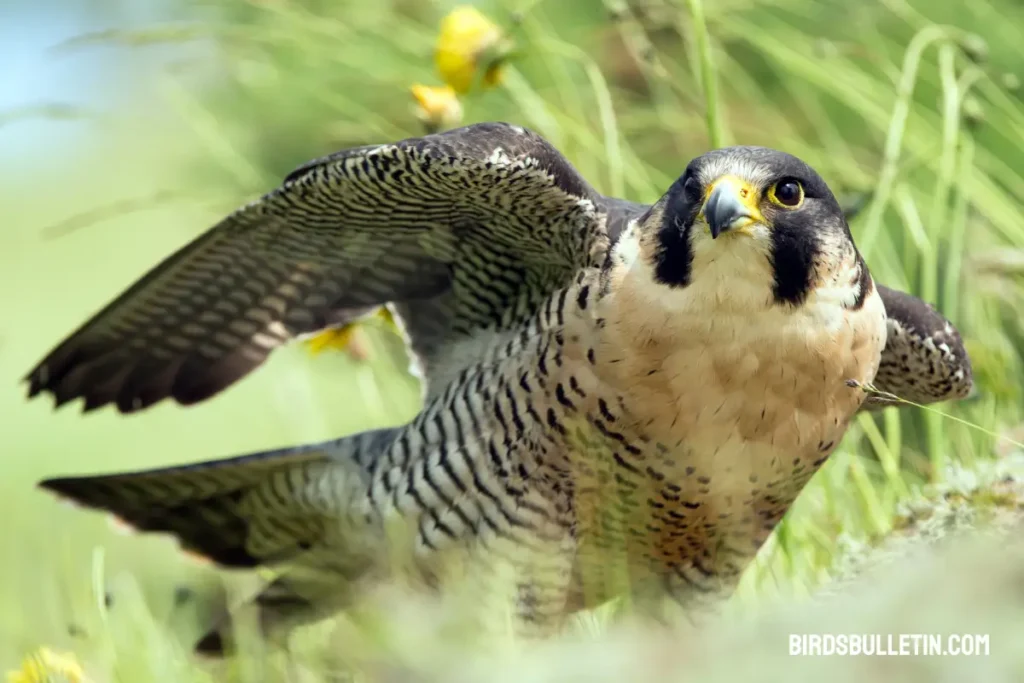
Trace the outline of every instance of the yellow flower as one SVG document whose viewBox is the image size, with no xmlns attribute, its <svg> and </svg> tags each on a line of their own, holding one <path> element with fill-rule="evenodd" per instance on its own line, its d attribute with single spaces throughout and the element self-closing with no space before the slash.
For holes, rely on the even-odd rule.
<svg viewBox="0 0 1024 683">
<path fill-rule="evenodd" d="M 469 91 L 477 77 L 478 68 L 484 68 L 482 83 L 484 87 L 492 87 L 500 82 L 504 62 L 511 50 L 511 43 L 507 40 L 498 26 L 472 6 L 459 6 L 442 19 L 435 54 L 435 64 L 443 80 L 458 93 L 463 94 Z"/>
<path fill-rule="evenodd" d="M 397 333 L 398 331 L 398 325 L 393 316 L 390 309 L 385 306 L 383 306 L 377 310 L 375 314 L 387 327 Z"/>
<path fill-rule="evenodd" d="M 430 133 L 456 126 L 462 121 L 463 110 L 455 91 L 451 86 L 429 86 L 416 84 L 411 87 L 411 92 L 417 103 L 416 114 Z"/>
<path fill-rule="evenodd" d="M 350 345 L 357 327 L 357 323 L 349 323 L 338 327 L 329 328 L 310 338 L 305 342 L 311 354 L 317 355 L 328 349 L 343 350 Z"/>
<path fill-rule="evenodd" d="M 9 672 L 7 676 L 7 683 L 89 683 L 73 654 L 61 654 L 54 652 L 48 648 L 43 647 L 24 659 L 21 670 Z"/>
<path fill-rule="evenodd" d="M 380 307 L 372 315 L 340 326 L 327 329 L 306 340 L 305 345 L 314 356 L 328 349 L 334 349 L 340 351 L 345 351 L 359 360 L 366 360 L 369 356 L 368 351 L 357 336 L 359 326 L 373 319 L 377 318 L 397 333 L 397 325 L 390 311 L 385 307 Z"/>
</svg>

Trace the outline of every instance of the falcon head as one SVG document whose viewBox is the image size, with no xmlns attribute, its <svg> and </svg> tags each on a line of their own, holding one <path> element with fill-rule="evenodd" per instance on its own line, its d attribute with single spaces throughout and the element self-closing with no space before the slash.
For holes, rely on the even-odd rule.
<svg viewBox="0 0 1024 683">
<path fill-rule="evenodd" d="M 694 159 L 665 195 L 629 228 L 615 250 L 630 272 L 643 271 L 638 278 L 656 286 L 645 288 L 664 305 L 671 306 L 672 297 L 665 295 L 664 287 L 686 291 L 688 308 L 693 306 L 695 294 L 716 309 L 761 309 L 774 305 L 799 306 L 822 284 L 852 306 L 870 287 L 867 271 L 857 252 L 840 205 L 822 178 L 808 165 L 792 155 L 766 148 L 740 146 L 711 151 Z"/>
</svg>

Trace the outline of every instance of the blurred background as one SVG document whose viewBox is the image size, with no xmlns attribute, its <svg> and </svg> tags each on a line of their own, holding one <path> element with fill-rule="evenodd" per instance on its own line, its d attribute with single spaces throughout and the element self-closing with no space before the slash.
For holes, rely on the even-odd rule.
<svg viewBox="0 0 1024 683">
<path fill-rule="evenodd" d="M 859 419 L 840 449 L 803 495 L 745 580 L 741 598 L 793 595 L 829 579 L 845 542 L 872 543 L 899 525 L 900 507 L 957 471 L 979 471 L 1016 450 L 1021 413 L 1024 288 L 1024 88 L 1024 6 L 1016 0 L 863 0 L 714 0 L 523 0 L 460 3 L 431 0 L 4 0 L 0 15 L 0 423 L 2 429 L 0 569 L 0 667 L 12 667 L 37 644 L 109 654 L 197 634 L 221 579 L 184 558 L 166 538 L 120 537 L 100 515 L 65 508 L 33 487 L 39 478 L 181 463 L 318 440 L 407 420 L 419 409 L 418 383 L 407 373 L 399 342 L 384 324 L 357 330 L 349 344 L 295 344 L 277 352 L 263 369 L 201 407 L 162 405 L 126 419 L 107 409 L 83 418 L 73 404 L 55 413 L 45 400 L 26 403 L 21 377 L 46 351 L 145 271 L 232 209 L 276 185 L 295 165 L 340 148 L 394 140 L 464 123 L 501 119 L 535 129 L 556 145 L 600 191 L 644 202 L 655 201 L 694 156 L 713 146 L 741 143 L 778 147 L 804 158 L 824 176 L 850 211 L 853 232 L 877 280 L 931 301 L 959 327 L 973 359 L 977 396 L 929 411 L 907 406 Z M 971 504 L 1006 507 L 1017 502 L 978 493 L 976 481 Z M 115 625 L 118 600 L 134 605 L 128 628 Z M 438 46 L 450 53 L 447 63 L 434 60 Z"/>
</svg>

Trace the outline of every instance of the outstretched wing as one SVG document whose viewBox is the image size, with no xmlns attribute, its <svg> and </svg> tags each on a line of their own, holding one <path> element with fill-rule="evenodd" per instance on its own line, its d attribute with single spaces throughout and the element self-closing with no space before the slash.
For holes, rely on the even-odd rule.
<svg viewBox="0 0 1024 683">
<path fill-rule="evenodd" d="M 600 263 L 608 247 L 608 209 L 622 213 L 621 202 L 608 202 L 594 191 L 559 152 L 535 133 L 509 124 L 487 123 L 388 144 L 350 149 L 305 165 L 288 176 L 280 187 L 240 209 L 157 266 L 57 347 L 28 374 L 30 396 L 49 391 L 59 405 L 82 396 L 87 411 L 114 402 L 122 413 L 134 412 L 167 398 L 191 405 L 220 392 L 262 363 L 270 352 L 293 337 L 344 322 L 388 301 L 402 305 L 404 321 L 415 345 L 425 347 L 485 328 L 505 328 L 528 316 L 545 297 L 568 282 L 581 267 Z"/>
<path fill-rule="evenodd" d="M 913 295 L 876 284 L 885 307 L 887 316 L 887 339 L 874 384 L 880 391 L 920 405 L 966 398 L 974 388 L 971 361 L 956 327 L 931 305 Z M 880 409 L 897 403 L 888 397 L 871 394 L 862 405 L 862 410 Z"/>
</svg>

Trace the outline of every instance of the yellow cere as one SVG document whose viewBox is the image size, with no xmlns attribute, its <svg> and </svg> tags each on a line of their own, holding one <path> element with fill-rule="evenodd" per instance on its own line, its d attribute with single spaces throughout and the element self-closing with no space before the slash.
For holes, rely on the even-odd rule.
<svg viewBox="0 0 1024 683">
<path fill-rule="evenodd" d="M 720 185 L 725 184 L 731 185 L 736 193 L 747 207 L 753 210 L 757 210 L 759 202 L 759 194 L 756 188 L 746 180 L 734 175 L 724 175 L 713 182 L 709 184 L 704 194 L 705 202 L 714 189 Z"/>
<path fill-rule="evenodd" d="M 749 182 L 737 176 L 731 175 L 725 175 L 709 184 L 704 196 L 705 202 L 714 189 L 720 185 L 725 184 L 732 186 L 734 193 L 739 197 L 741 202 L 752 212 L 751 223 L 766 223 L 759 206 L 761 197 L 759 191 Z M 703 216 L 703 208 L 700 215 Z"/>
<path fill-rule="evenodd" d="M 475 8 L 471 6 L 459 6 L 442 19 L 435 52 L 436 67 L 443 80 L 459 94 L 464 94 L 470 90 L 477 76 L 477 69 L 482 66 L 485 70 L 482 80 L 483 87 L 491 87 L 500 83 L 503 64 L 502 56 L 507 53 L 508 43 L 499 27 Z M 485 57 L 487 63 L 481 64 Z"/>
<path fill-rule="evenodd" d="M 9 672 L 6 678 L 6 683 L 89 683 L 80 665 L 73 655 L 54 652 L 48 648 L 43 647 L 24 659 L 21 670 Z"/>
</svg>

